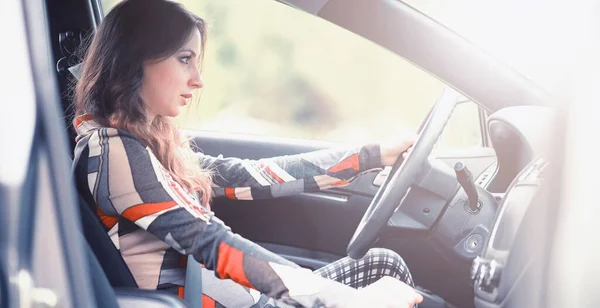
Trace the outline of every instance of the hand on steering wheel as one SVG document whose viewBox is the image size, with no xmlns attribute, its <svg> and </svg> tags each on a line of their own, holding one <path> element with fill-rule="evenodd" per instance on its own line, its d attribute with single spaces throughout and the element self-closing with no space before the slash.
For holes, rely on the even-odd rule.
<svg viewBox="0 0 600 308">
<path fill-rule="evenodd" d="M 381 149 L 381 161 L 383 166 L 393 166 L 398 159 L 400 155 L 405 155 L 411 148 L 418 136 L 416 134 L 414 135 L 405 134 L 399 138 L 385 142 L 381 143 L 380 147 Z"/>
<path fill-rule="evenodd" d="M 349 257 L 355 259 L 361 259 L 375 242 L 381 229 L 385 226 L 392 215 L 400 205 L 409 188 L 419 175 L 422 169 L 428 162 L 428 158 L 434 146 L 442 132 L 456 105 L 458 94 L 452 89 L 446 88 L 436 103 L 421 129 L 415 142 L 405 159 L 398 153 L 391 173 L 376 194 L 364 215 L 348 245 L 347 252 Z"/>
</svg>

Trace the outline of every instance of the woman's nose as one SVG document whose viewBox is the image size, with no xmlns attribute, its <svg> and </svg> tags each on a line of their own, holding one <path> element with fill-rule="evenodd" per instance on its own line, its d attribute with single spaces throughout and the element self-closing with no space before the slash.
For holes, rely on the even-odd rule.
<svg viewBox="0 0 600 308">
<path fill-rule="evenodd" d="M 189 82 L 190 86 L 195 89 L 200 89 L 204 87 L 204 86 L 201 74 L 199 73 L 197 73 L 193 75 Z"/>
</svg>

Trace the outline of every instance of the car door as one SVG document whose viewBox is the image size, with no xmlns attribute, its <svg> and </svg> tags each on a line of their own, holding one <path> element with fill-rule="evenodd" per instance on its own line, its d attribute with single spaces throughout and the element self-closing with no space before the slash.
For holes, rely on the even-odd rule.
<svg viewBox="0 0 600 308">
<path fill-rule="evenodd" d="M 11 48 L 1 48 L 0 57 L 11 60 L 11 69 L 0 73 L 2 81 L 0 88 L 4 96 L 0 109 L 0 307 L 96 307 L 81 238 L 78 230 L 79 226 L 70 180 L 66 138 L 59 120 L 58 96 L 49 55 L 39 50 L 48 50 L 49 42 L 46 36 L 45 11 L 41 2 L 4 1 L 0 5 L 0 11 L 4 13 L 0 30 L 2 37 L 11 37 Z"/>
</svg>

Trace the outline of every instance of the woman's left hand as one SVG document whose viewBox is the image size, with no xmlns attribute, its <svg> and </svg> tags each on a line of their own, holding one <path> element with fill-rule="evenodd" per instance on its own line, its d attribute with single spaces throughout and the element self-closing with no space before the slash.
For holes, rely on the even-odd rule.
<svg viewBox="0 0 600 308">
<path fill-rule="evenodd" d="M 381 160 L 383 166 L 392 166 L 396 161 L 401 154 L 408 151 L 412 146 L 416 140 L 417 136 L 413 134 L 407 134 L 397 139 L 391 140 L 380 144 L 381 152 Z"/>
</svg>

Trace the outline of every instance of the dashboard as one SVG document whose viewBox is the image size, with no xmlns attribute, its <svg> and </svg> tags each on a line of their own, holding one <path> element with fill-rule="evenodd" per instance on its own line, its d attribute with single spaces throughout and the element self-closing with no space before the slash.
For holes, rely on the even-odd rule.
<svg viewBox="0 0 600 308">
<path fill-rule="evenodd" d="M 556 122 L 557 113 L 550 108 L 542 107 L 508 107 L 492 115 L 489 120 L 490 136 L 498 157 L 498 172 L 491 182 L 490 188 L 494 190 L 505 190 L 502 194 L 489 236 L 481 252 L 474 260 L 471 267 L 471 278 L 473 283 L 475 295 L 475 302 L 477 307 L 497 307 L 508 293 L 516 276 L 504 277 L 504 281 L 500 284 L 508 260 L 519 230 L 530 206 L 534 201 L 544 183 L 544 175 L 551 163 L 548 159 L 548 145 L 552 136 L 548 133 L 550 129 Z M 506 190 L 502 188 L 507 185 Z"/>
<path fill-rule="evenodd" d="M 541 158 L 539 158 L 526 167 L 519 175 L 516 181 L 510 188 L 510 194 L 508 194 L 501 205 L 500 210 L 494 224 L 491 234 L 487 254 L 490 255 L 499 252 L 508 252 L 514 240 L 516 232 L 527 209 L 527 205 L 531 203 L 540 187 L 541 183 L 542 175 L 549 162 Z M 495 256 L 501 258 L 500 254 Z"/>
<path fill-rule="evenodd" d="M 424 284 L 445 298 L 449 298 L 455 294 L 465 294 L 470 302 L 461 302 L 462 306 L 471 307 L 474 295 L 477 308 L 498 307 L 495 303 L 507 293 L 514 275 L 507 275 L 503 269 L 509 259 L 524 218 L 543 185 L 543 176 L 551 163 L 546 147 L 553 137 L 548 133 L 556 124 L 557 111 L 539 106 L 517 106 L 499 110 L 488 118 L 488 129 L 496 159 L 486 160 L 485 164 L 472 168 L 478 173 L 465 172 L 467 163 L 457 160 L 449 162 L 433 157 L 410 189 L 399 208 L 389 220 L 383 242 L 397 251 L 403 251 L 403 257 L 417 266 L 411 267 Z M 430 265 L 419 267 L 422 258 L 425 254 L 438 265 L 438 269 L 445 271 L 452 281 L 440 280 L 438 276 L 429 273 L 431 269 Z M 419 237 L 411 238 L 411 234 L 422 234 L 426 241 Z"/>
</svg>

